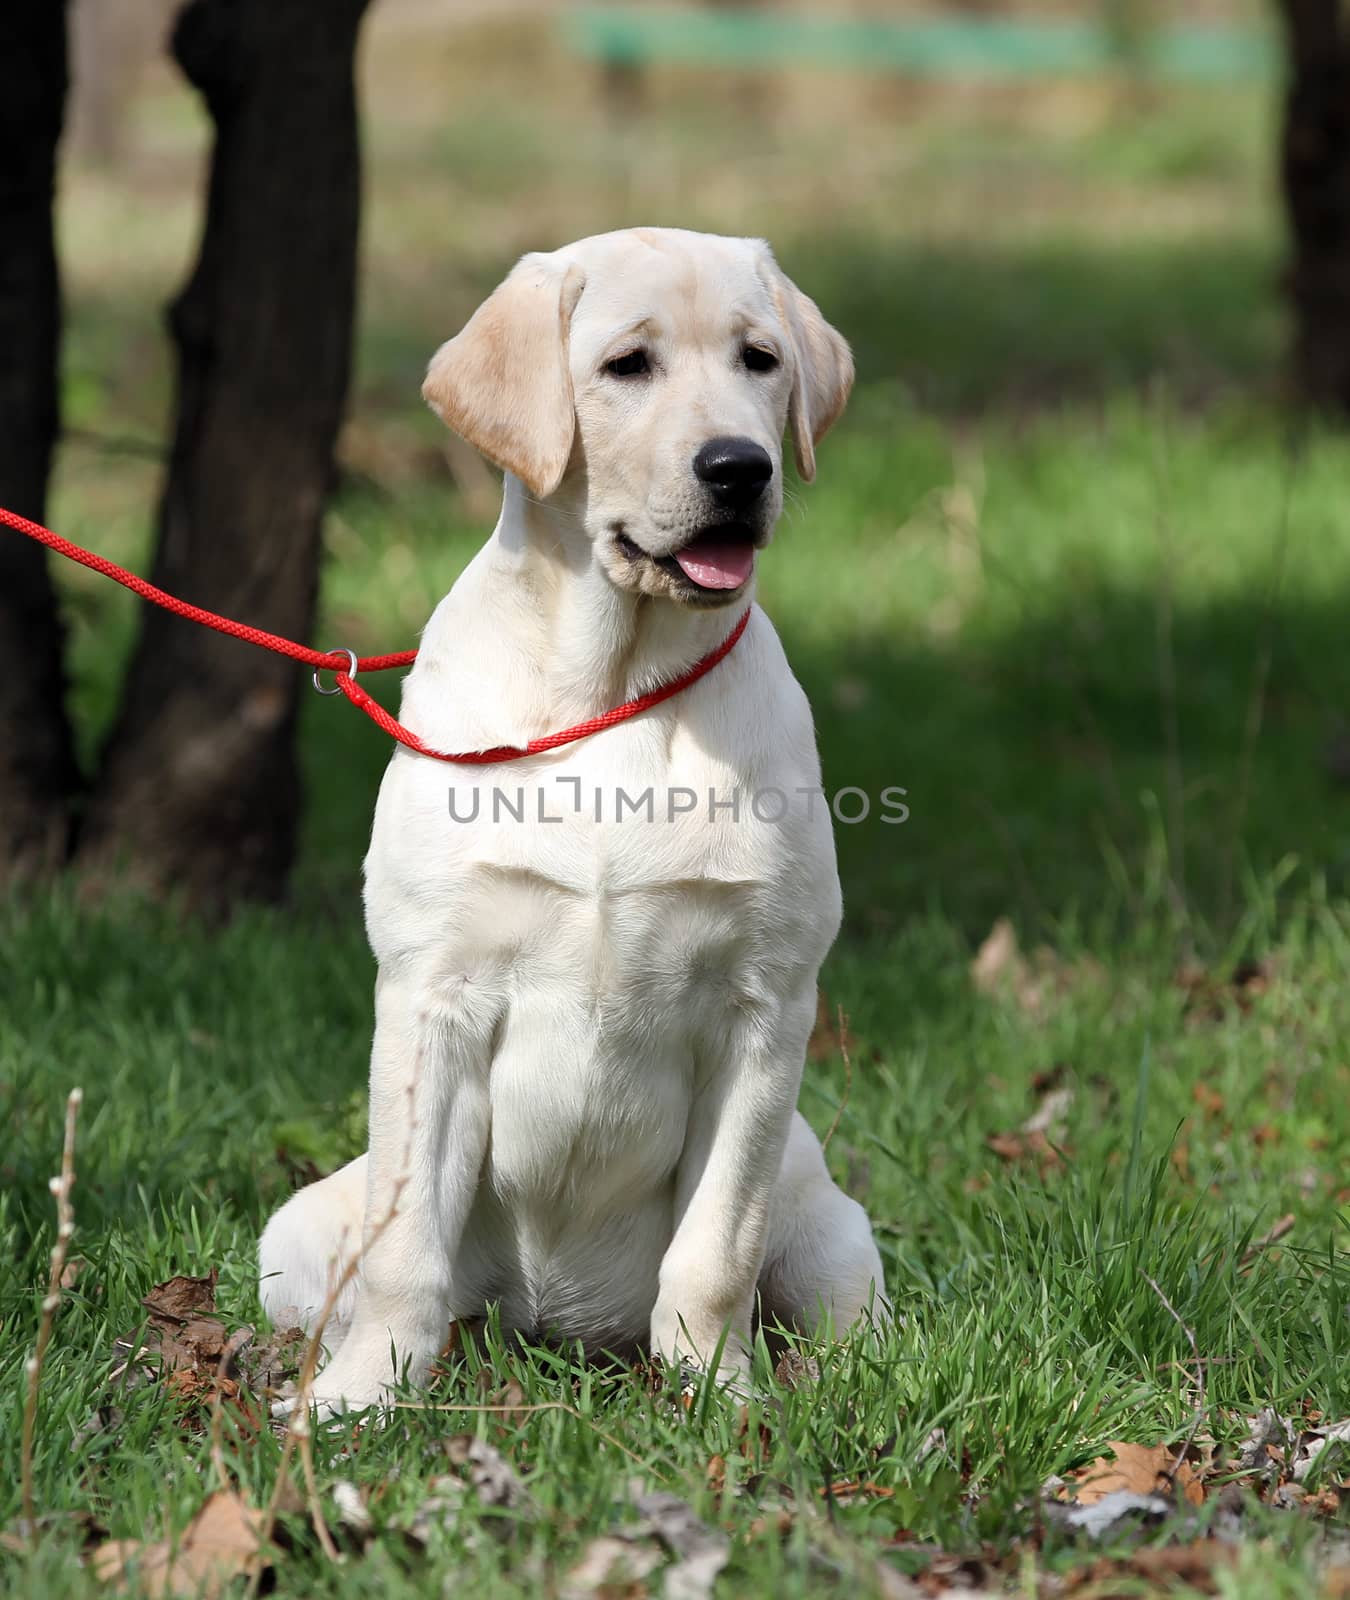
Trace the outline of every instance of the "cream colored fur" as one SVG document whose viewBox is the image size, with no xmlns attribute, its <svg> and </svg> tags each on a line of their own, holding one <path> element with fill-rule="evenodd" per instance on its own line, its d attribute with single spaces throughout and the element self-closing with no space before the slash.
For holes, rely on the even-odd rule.
<svg viewBox="0 0 1350 1600">
<path fill-rule="evenodd" d="M 366 922 L 377 963 L 368 1155 L 295 1196 L 270 1220 L 260 1245 L 262 1297 L 269 1310 L 322 1305 L 335 1258 L 402 1197 L 338 1308 L 339 1342 L 315 1389 L 325 1408 L 377 1403 L 399 1371 L 421 1379 L 455 1318 L 477 1317 L 495 1302 L 505 1325 L 525 1333 L 708 1363 L 725 1335 L 721 1371 L 743 1374 L 753 1317 L 846 1327 L 882 1294 L 880 1262 L 865 1214 L 830 1181 L 816 1136 L 795 1109 L 821 964 L 839 926 L 840 900 L 828 810 L 799 795 L 782 822 L 758 822 L 745 804 L 752 791 L 808 791 L 821 782 L 809 708 L 768 618 L 757 607 L 738 647 L 698 684 L 646 714 L 569 748 L 508 766 L 452 767 L 396 749 L 382 784 L 366 866 Z M 424 394 L 447 421 L 506 471 L 498 528 L 431 617 L 403 693 L 401 718 L 434 747 L 459 750 L 522 743 L 631 698 L 681 672 L 724 638 L 751 599 L 752 579 L 734 594 L 690 596 L 661 562 L 716 518 L 691 460 L 711 437 L 749 438 L 770 454 L 774 476 L 751 516 L 757 544 L 767 544 L 782 505 L 781 438 L 790 426 L 802 475 L 813 473 L 815 446 L 843 407 L 853 374 L 848 348 L 758 242 L 647 228 L 601 236 L 524 260 L 431 364 Z M 657 814 L 616 819 L 612 799 L 651 789 Z M 493 786 L 527 795 L 526 822 L 489 807 Z M 606 364 L 640 347 L 650 373 L 616 378 Z M 669 820 L 666 796 L 691 790 L 706 802 Z M 771 372 L 746 367 L 746 345 L 779 358 Z M 742 803 L 709 819 L 708 794 Z"/>
</svg>

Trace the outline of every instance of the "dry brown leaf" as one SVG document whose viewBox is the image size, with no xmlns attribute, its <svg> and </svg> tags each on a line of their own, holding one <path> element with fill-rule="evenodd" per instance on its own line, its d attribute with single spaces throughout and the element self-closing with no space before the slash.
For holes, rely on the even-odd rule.
<svg viewBox="0 0 1350 1600">
<path fill-rule="evenodd" d="M 158 1349 L 161 1359 L 161 1371 L 167 1372 L 200 1370 L 215 1374 L 229 1338 L 222 1323 L 213 1318 L 195 1317 L 177 1324 L 161 1325 L 152 1321 L 152 1330 L 158 1333 L 158 1340 L 147 1341 L 149 1347 Z"/>
<path fill-rule="evenodd" d="M 142 1303 L 151 1313 L 153 1320 L 182 1322 L 213 1313 L 215 1309 L 215 1288 L 218 1276 L 215 1268 L 204 1277 L 177 1276 L 157 1285 L 143 1298 Z"/>
<path fill-rule="evenodd" d="M 1199 1588 L 1204 1592 L 1216 1592 L 1215 1573 L 1230 1566 L 1236 1561 L 1236 1551 L 1232 1545 L 1211 1538 L 1196 1540 L 1188 1544 L 1148 1547 L 1133 1552 L 1128 1563 L 1139 1576 L 1152 1580 L 1173 1579 Z"/>
<path fill-rule="evenodd" d="M 519 1515 L 530 1515 L 531 1507 L 528 1492 L 505 1457 L 491 1444 L 474 1436 L 465 1434 L 451 1437 L 445 1444 L 446 1455 L 472 1487 L 480 1504 L 509 1510 Z"/>
<path fill-rule="evenodd" d="M 730 1557 L 730 1541 L 723 1533 L 704 1524 L 687 1504 L 672 1494 L 660 1491 L 644 1492 L 638 1490 L 633 1500 L 642 1520 L 625 1531 L 629 1539 L 656 1538 L 676 1559 L 663 1576 L 663 1594 L 666 1600 L 706 1600 Z"/>
<path fill-rule="evenodd" d="M 1174 974 L 1174 984 L 1183 992 L 1185 1013 L 1192 1020 L 1220 1021 L 1235 1008 L 1243 1015 L 1251 1010 L 1254 1002 L 1270 988 L 1273 966 L 1270 960 L 1248 960 L 1239 963 L 1228 977 L 1210 972 L 1196 963 L 1184 963 Z"/>
<path fill-rule="evenodd" d="M 1072 1087 L 1066 1085 L 1052 1088 L 1042 1094 L 1041 1101 L 1036 1111 L 1023 1123 L 1021 1131 L 1027 1134 L 1043 1134 L 1055 1142 L 1062 1141 L 1068 1112 L 1074 1100 L 1074 1091 Z"/>
<path fill-rule="evenodd" d="M 1040 1104 L 1016 1131 L 992 1133 L 986 1137 L 985 1145 L 1006 1162 L 1034 1162 L 1043 1175 L 1062 1161 L 1061 1150 L 1066 1132 L 1065 1119 L 1074 1098 L 1073 1088 L 1058 1081 L 1062 1068 L 1052 1074 L 1040 1076 Z"/>
<path fill-rule="evenodd" d="M 1007 917 L 999 917 L 982 943 L 971 963 L 970 974 L 972 982 L 977 991 L 984 994 L 995 994 L 1006 978 L 1014 978 L 1025 971 L 1025 965 L 1020 955 L 1016 933 L 1012 923 Z"/>
<path fill-rule="evenodd" d="M 819 1361 L 814 1357 L 804 1355 L 796 1347 L 788 1347 L 778 1361 L 774 1370 L 774 1380 L 785 1388 L 792 1389 L 818 1382 L 820 1377 Z"/>
<path fill-rule="evenodd" d="M 225 1328 L 214 1316 L 217 1274 L 214 1268 L 206 1277 L 177 1276 L 157 1285 L 143 1298 L 142 1303 L 150 1314 L 145 1346 L 148 1351 L 159 1351 L 161 1372 L 203 1369 L 215 1373 L 228 1340 Z"/>
<path fill-rule="evenodd" d="M 108 1540 L 94 1551 L 90 1561 L 97 1578 L 120 1592 L 127 1592 L 131 1578 L 137 1591 L 153 1597 L 187 1595 L 214 1600 L 233 1578 L 250 1574 L 258 1564 L 269 1564 L 261 1552 L 260 1531 L 264 1513 L 244 1502 L 234 1491 L 220 1490 L 208 1497 L 175 1546 L 168 1541 Z"/>
<path fill-rule="evenodd" d="M 1096 1459 L 1071 1476 L 1075 1499 L 1082 1505 L 1093 1505 L 1118 1490 L 1140 1495 L 1168 1494 L 1171 1487 L 1191 1505 L 1201 1505 L 1204 1500 L 1204 1489 L 1185 1459 L 1178 1464 L 1176 1447 L 1161 1443 L 1151 1446 L 1113 1440 L 1106 1448 L 1114 1454 Z"/>
<path fill-rule="evenodd" d="M 478 1375 L 477 1387 L 484 1404 L 499 1409 L 501 1421 L 508 1423 L 528 1413 L 528 1401 L 524 1389 L 516 1379 L 511 1378 L 502 1386 L 493 1388 L 493 1376 L 485 1366 Z"/>
<path fill-rule="evenodd" d="M 1322 1600 L 1350 1600 L 1350 1563 L 1328 1567 L 1323 1574 L 1323 1584 L 1321 1592 Z"/>
<path fill-rule="evenodd" d="M 1043 1173 L 1060 1164 L 1063 1158 L 1042 1132 L 1004 1132 L 987 1135 L 984 1144 L 1004 1161 L 1035 1163 Z"/>
<path fill-rule="evenodd" d="M 1206 1083 L 1201 1082 L 1194 1085 L 1192 1092 L 1193 1100 L 1205 1115 L 1217 1117 L 1223 1114 L 1226 1103 L 1223 1095 Z"/>
<path fill-rule="evenodd" d="M 975 991 L 990 997 L 1010 997 L 1027 1016 L 1037 1020 L 1045 1015 L 1053 1003 L 1081 984 L 1100 984 L 1104 974 L 1100 965 L 1087 957 L 1068 962 L 1049 946 L 1037 946 L 1028 958 L 1021 953 L 1014 925 L 1007 917 L 998 917 L 968 968 Z"/>
</svg>

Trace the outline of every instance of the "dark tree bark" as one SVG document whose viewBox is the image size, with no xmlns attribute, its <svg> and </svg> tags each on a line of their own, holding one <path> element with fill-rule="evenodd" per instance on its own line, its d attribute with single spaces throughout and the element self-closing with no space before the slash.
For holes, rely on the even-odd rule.
<svg viewBox="0 0 1350 1600">
<path fill-rule="evenodd" d="M 1340 0 L 1281 0 L 1289 57 L 1281 174 L 1294 247 L 1287 281 L 1296 321 L 1294 356 L 1297 376 L 1304 395 L 1316 405 L 1350 414 L 1350 14 Z"/>
<path fill-rule="evenodd" d="M 58 423 L 59 284 L 52 223 L 56 152 L 62 126 L 67 82 L 65 7 L 61 0 L 7 0 L 0 8 L 0 58 L 6 74 L 0 99 L 0 504 L 38 521 L 44 518 L 47 479 Z M 34 875 L 60 863 L 66 854 L 76 771 L 63 703 L 62 636 L 43 549 L 7 530 L 0 530 L 0 885 Z"/>
<path fill-rule="evenodd" d="M 333 475 L 333 451 L 348 382 L 354 308 L 360 177 L 353 57 L 366 0 L 191 0 L 179 14 L 172 49 L 187 78 L 202 92 L 216 126 L 206 216 L 198 263 L 168 316 L 178 355 L 177 422 L 160 517 L 152 581 L 186 599 L 294 639 L 308 640 L 315 611 L 322 513 Z M 150 889 L 171 889 L 210 909 L 281 894 L 293 857 L 301 797 L 294 735 L 303 673 L 292 663 L 148 609 L 119 718 L 111 736 L 80 844 L 80 864 L 101 873 L 116 865 Z"/>
</svg>

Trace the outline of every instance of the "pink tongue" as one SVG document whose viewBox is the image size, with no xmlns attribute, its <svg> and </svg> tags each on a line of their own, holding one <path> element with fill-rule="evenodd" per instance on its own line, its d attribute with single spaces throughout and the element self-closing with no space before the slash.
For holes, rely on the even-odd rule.
<svg viewBox="0 0 1350 1600">
<path fill-rule="evenodd" d="M 753 567 L 754 547 L 746 541 L 720 541 L 701 539 L 695 544 L 674 553 L 674 559 L 689 578 L 701 587 L 720 590 L 734 589 L 746 581 Z"/>
</svg>

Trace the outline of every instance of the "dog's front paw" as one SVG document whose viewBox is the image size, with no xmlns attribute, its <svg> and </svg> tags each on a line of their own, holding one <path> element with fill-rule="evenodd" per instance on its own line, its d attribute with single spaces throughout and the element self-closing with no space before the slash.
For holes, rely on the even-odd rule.
<svg viewBox="0 0 1350 1600">
<path fill-rule="evenodd" d="M 308 1401 L 314 1415 L 320 1421 L 377 1407 L 389 1407 L 393 1400 L 393 1377 L 388 1346 L 375 1350 L 351 1349 L 349 1340 L 331 1361 L 316 1374 L 308 1395 Z M 277 1402 L 273 1409 L 273 1415 L 290 1416 L 300 1402 L 300 1396 Z"/>
<path fill-rule="evenodd" d="M 713 1372 L 684 1358 L 680 1361 L 678 1367 L 681 1401 L 686 1405 L 690 1404 L 710 1387 L 722 1397 L 736 1403 L 745 1403 L 753 1397 L 755 1390 L 748 1365 L 739 1364 L 720 1366 Z"/>
</svg>

